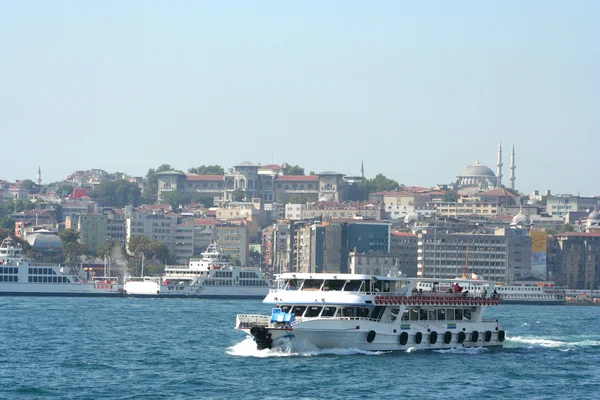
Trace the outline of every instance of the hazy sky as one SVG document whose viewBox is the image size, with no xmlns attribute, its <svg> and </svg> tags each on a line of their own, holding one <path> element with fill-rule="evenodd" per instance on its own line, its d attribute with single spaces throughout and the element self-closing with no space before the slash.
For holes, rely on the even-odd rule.
<svg viewBox="0 0 600 400">
<path fill-rule="evenodd" d="M 504 152 L 504 183 L 508 185 L 510 145 L 515 144 L 517 156 L 516 187 L 526 194 L 534 189 L 585 195 L 600 195 L 597 172 L 600 162 L 598 148 L 600 105 L 600 1 L 339 1 L 290 2 L 162 1 L 1 1 L 0 8 L 0 132 L 2 140 L 0 179 L 33 179 L 40 164 L 45 182 L 60 180 L 75 170 L 95 168 L 141 175 L 165 162 L 181 170 L 204 164 L 219 164 L 226 168 L 242 161 L 300 164 L 307 171 L 331 170 L 357 175 L 363 159 L 367 178 L 379 172 L 404 184 L 429 186 L 454 181 L 463 167 L 477 160 L 496 171 L 498 141 L 502 141 Z"/>
</svg>

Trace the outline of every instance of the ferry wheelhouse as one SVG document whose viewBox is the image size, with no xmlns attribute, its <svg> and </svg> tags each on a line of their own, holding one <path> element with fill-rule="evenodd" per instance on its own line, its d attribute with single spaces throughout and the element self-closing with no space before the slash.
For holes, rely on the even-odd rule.
<svg viewBox="0 0 600 400">
<path fill-rule="evenodd" d="M 444 349 L 459 347 L 501 347 L 506 336 L 501 324 L 496 320 L 484 319 L 485 308 L 499 304 L 499 299 L 493 296 L 492 291 L 468 292 L 455 280 L 408 278 L 350 274 L 330 274 L 286 273 L 277 276 L 276 285 L 264 299 L 264 303 L 274 305 L 271 315 L 237 314 L 235 328 L 253 337 L 259 350 L 286 344 L 285 339 L 297 342 L 307 342 L 319 348 L 352 348 L 369 350 Z M 430 284 L 430 290 L 419 290 L 417 286 L 421 281 Z"/>
<path fill-rule="evenodd" d="M 18 296 L 22 295 L 39 296 L 115 296 L 122 295 L 123 289 L 117 277 L 89 277 L 87 273 L 78 267 L 71 268 L 55 264 L 37 263 L 31 260 L 24 258 L 21 247 L 9 236 L 0 243 L 0 295 L 11 295 Z"/>
</svg>

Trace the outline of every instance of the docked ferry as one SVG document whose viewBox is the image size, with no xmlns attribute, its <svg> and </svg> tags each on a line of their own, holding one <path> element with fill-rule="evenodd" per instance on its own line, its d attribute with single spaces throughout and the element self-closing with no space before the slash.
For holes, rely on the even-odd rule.
<svg viewBox="0 0 600 400">
<path fill-rule="evenodd" d="M 227 261 L 225 256 L 216 244 L 212 244 L 202 253 L 200 258 L 191 258 L 188 264 L 179 266 L 166 266 L 164 275 L 160 278 L 130 278 L 125 284 L 125 293 L 130 296 L 143 297 L 209 298 L 236 298 L 263 299 L 268 292 L 272 284 L 270 280 L 265 278 L 259 268 L 234 266 L 231 262 Z"/>
<path fill-rule="evenodd" d="M 554 282 L 521 282 L 511 285 L 496 285 L 494 289 L 501 300 L 503 304 L 538 305 L 566 305 L 566 293 L 564 288 L 555 286 Z"/>
<path fill-rule="evenodd" d="M 286 273 L 277 276 L 275 288 L 269 291 L 263 302 L 274 306 L 270 315 L 237 314 L 235 328 L 253 337 L 259 350 L 287 345 L 285 341 L 306 342 L 320 348 L 351 348 L 371 351 L 406 350 L 410 348 L 423 349 L 448 349 L 458 347 L 502 347 L 507 334 L 498 320 L 484 319 L 484 313 L 487 307 L 498 305 L 499 299 L 492 296 L 492 291 L 468 292 L 457 282 L 451 280 L 393 277 L 352 274 L 298 273 Z M 418 290 L 417 283 L 429 280 L 430 290 Z M 448 291 L 442 288 L 443 284 L 449 285 Z"/>
<path fill-rule="evenodd" d="M 10 236 L 0 243 L 0 295 L 21 296 L 25 295 L 32 296 L 119 296 L 123 294 L 122 287 L 116 277 L 88 277 L 87 273 L 80 268 L 71 268 L 55 264 L 38 263 L 23 257 L 22 248 Z"/>
</svg>

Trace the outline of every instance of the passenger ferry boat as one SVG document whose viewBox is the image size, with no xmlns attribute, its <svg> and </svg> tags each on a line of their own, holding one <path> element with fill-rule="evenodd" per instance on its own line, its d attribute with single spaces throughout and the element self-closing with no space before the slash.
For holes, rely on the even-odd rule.
<svg viewBox="0 0 600 400">
<path fill-rule="evenodd" d="M 125 293 L 132 296 L 145 297 L 210 298 L 249 298 L 260 299 L 265 297 L 271 286 L 271 280 L 264 278 L 260 268 L 242 267 L 236 266 L 225 260 L 225 256 L 216 244 L 212 244 L 202 253 L 200 258 L 192 258 L 187 265 L 179 266 L 166 266 L 164 275 L 160 278 L 130 278 L 125 284 Z"/>
<path fill-rule="evenodd" d="M 554 282 L 522 282 L 522 283 L 511 285 L 497 285 L 493 288 L 497 293 L 503 304 L 539 305 L 566 305 L 566 293 L 564 288 L 555 286 Z"/>
<path fill-rule="evenodd" d="M 116 277 L 94 277 L 88 280 L 87 274 L 79 268 L 71 268 L 58 265 L 37 263 L 23 257 L 21 247 L 9 236 L 0 243 L 0 295 L 21 296 L 25 295 L 34 296 L 118 296 L 123 294 L 122 287 Z"/>
<path fill-rule="evenodd" d="M 411 278 L 348 274 L 285 273 L 277 276 L 276 285 L 264 299 L 264 303 L 274 305 L 271 315 L 237 314 L 235 328 L 253 337 L 259 350 L 284 345 L 286 338 L 295 342 L 307 342 L 319 348 L 353 348 L 372 351 L 405 350 L 409 348 L 424 349 L 448 349 L 458 347 L 501 347 L 506 337 L 504 329 L 498 321 L 483 319 L 486 307 L 498 305 L 499 299 L 490 292 L 467 292 L 454 280 Z M 417 283 L 429 281 L 430 290 L 417 289 Z M 442 283 L 447 283 L 450 288 L 447 292 L 441 289 Z"/>
</svg>

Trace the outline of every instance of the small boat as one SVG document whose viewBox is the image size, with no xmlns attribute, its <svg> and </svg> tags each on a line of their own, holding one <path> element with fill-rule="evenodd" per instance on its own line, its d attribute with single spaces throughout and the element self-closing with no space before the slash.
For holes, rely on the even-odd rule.
<svg viewBox="0 0 600 400">
<path fill-rule="evenodd" d="M 406 350 L 410 348 L 423 349 L 448 349 L 458 347 L 501 347 L 507 335 L 498 320 L 484 319 L 484 312 L 487 307 L 498 305 L 499 299 L 488 290 L 486 294 L 466 291 L 454 280 L 393 277 L 355 274 L 299 273 L 285 273 L 276 276 L 276 287 L 269 291 L 263 302 L 274 306 L 270 315 L 237 314 L 235 328 L 253 337 L 259 350 L 282 346 L 290 342 L 306 342 L 318 348 L 348 348 L 372 351 Z M 429 290 L 418 289 L 417 284 L 429 283 Z M 477 286 L 481 287 L 485 282 L 477 281 Z M 445 283 L 449 290 L 441 289 Z"/>
</svg>

